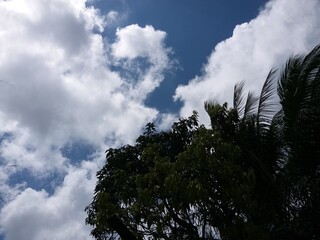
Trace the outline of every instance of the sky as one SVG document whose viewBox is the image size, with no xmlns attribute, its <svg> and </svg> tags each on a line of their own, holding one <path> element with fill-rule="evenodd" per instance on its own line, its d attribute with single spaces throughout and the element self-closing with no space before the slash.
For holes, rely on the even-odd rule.
<svg viewBox="0 0 320 240">
<path fill-rule="evenodd" d="M 264 80 L 271 68 L 281 68 L 285 63 L 286 59 L 294 54 L 304 54 L 320 43 L 320 0 L 249 0 L 245 1 L 231 0 L 220 1 L 216 0 L 99 0 L 0 0 L 0 230 L 0 240 L 16 240 L 27 239 L 38 240 L 91 239 L 89 226 L 85 225 L 85 208 L 91 201 L 96 181 L 96 172 L 105 164 L 105 150 L 111 147 L 117 147 L 134 142 L 148 122 L 155 122 L 160 130 L 165 130 L 180 117 L 187 117 L 195 110 L 199 111 L 200 123 L 209 123 L 202 104 L 208 100 L 231 103 L 234 83 L 244 80 L 248 89 L 258 93 Z"/>
</svg>

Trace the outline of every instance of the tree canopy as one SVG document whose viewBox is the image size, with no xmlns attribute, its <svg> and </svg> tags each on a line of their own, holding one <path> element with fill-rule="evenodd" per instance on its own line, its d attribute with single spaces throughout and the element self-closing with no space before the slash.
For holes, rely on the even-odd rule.
<svg viewBox="0 0 320 240">
<path fill-rule="evenodd" d="M 107 150 L 105 166 L 96 174 L 98 179 L 92 203 L 86 208 L 87 216 L 86 223 L 93 227 L 92 235 L 97 239 L 176 239 L 320 239 L 320 179 L 319 175 L 320 163 L 320 46 L 316 46 L 307 56 L 294 56 L 289 59 L 280 73 L 273 70 L 269 73 L 258 97 L 250 92 L 244 97 L 244 82 L 238 83 L 234 89 L 234 101 L 232 107 L 216 102 L 205 102 L 205 108 L 211 120 L 211 128 L 199 124 L 197 113 L 173 124 L 171 130 L 158 132 L 152 123 L 147 124 L 144 133 L 136 140 L 135 144 Z"/>
</svg>

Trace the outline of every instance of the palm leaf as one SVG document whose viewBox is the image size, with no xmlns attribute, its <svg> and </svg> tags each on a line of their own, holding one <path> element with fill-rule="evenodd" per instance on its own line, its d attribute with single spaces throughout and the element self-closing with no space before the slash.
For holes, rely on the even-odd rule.
<svg viewBox="0 0 320 240">
<path fill-rule="evenodd" d="M 244 108 L 244 112 L 242 121 L 243 123 L 247 120 L 248 120 L 250 116 L 253 116 L 255 107 L 257 103 L 258 98 L 251 92 L 248 92 L 248 93 L 245 106 Z"/>
<path fill-rule="evenodd" d="M 286 101 L 290 102 L 295 95 L 296 93 L 296 84 L 297 80 L 296 80 L 299 76 L 301 72 L 301 67 L 303 60 L 303 56 L 297 56 L 299 55 L 290 57 L 281 73 L 280 80 L 279 78 L 278 85 L 278 94 L 280 98 L 282 104 L 287 102 Z"/>
<path fill-rule="evenodd" d="M 268 128 L 277 109 L 276 108 L 277 102 L 276 104 L 275 97 L 275 76 L 276 70 L 272 69 L 269 73 L 265 81 L 260 94 L 258 107 L 257 116 L 257 127 L 261 130 Z"/>
<path fill-rule="evenodd" d="M 244 111 L 244 100 L 243 95 L 244 81 L 240 81 L 242 82 L 238 82 L 234 87 L 233 107 L 237 112 L 239 117 L 243 115 Z"/>
<path fill-rule="evenodd" d="M 284 130 L 284 136 L 291 161 L 292 169 L 304 169 L 303 172 L 313 172 L 319 161 L 320 156 L 318 149 L 320 142 L 319 138 L 320 132 L 320 59 L 320 45 L 317 45 L 307 56 L 294 56 L 289 59 L 282 73 L 278 86 L 278 91 L 282 106 Z M 308 159 L 308 161 L 304 161 L 303 159 Z"/>
<path fill-rule="evenodd" d="M 294 124 L 299 122 L 299 118 L 303 121 L 306 120 L 307 113 L 313 111 L 310 108 L 320 103 L 320 98 L 318 89 L 319 87 L 319 80 L 320 52 L 320 45 L 317 45 L 307 56 L 294 56 L 289 59 L 284 70 L 283 70 L 281 78 L 278 85 L 278 91 L 283 109 L 287 126 L 291 128 Z"/>
<path fill-rule="evenodd" d="M 305 128 L 304 124 L 313 114 L 320 102 L 319 80 L 320 52 L 320 45 L 319 45 L 306 56 L 294 56 L 289 59 L 282 73 L 278 86 L 278 93 L 281 100 L 281 103 L 284 114 L 284 119 L 286 128 L 293 130 L 301 131 Z"/>
</svg>

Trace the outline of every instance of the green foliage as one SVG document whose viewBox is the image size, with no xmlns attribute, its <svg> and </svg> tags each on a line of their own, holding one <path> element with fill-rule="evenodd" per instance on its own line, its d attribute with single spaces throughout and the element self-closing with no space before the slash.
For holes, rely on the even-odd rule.
<svg viewBox="0 0 320 240">
<path fill-rule="evenodd" d="M 206 102 L 205 107 L 211 121 L 211 128 L 199 125 L 196 111 L 188 119 L 179 119 L 168 132 L 157 132 L 153 123 L 147 124 L 144 133 L 138 138 L 133 146 L 127 145 L 117 149 L 109 149 L 106 154 L 107 160 L 105 165 L 97 174 L 98 180 L 93 201 L 86 209 L 88 216 L 85 222 L 93 227 L 92 234 L 96 239 L 183 239 L 320 239 L 320 179 L 319 175 L 320 163 L 320 98 L 320 47 L 316 47 L 308 56 L 291 57 L 281 73 L 278 82 L 278 95 L 280 99 L 281 109 L 275 103 L 275 71 L 271 70 L 258 98 L 249 92 L 246 99 L 243 95 L 244 82 L 235 85 L 233 107 L 229 108 L 226 103 Z"/>
</svg>

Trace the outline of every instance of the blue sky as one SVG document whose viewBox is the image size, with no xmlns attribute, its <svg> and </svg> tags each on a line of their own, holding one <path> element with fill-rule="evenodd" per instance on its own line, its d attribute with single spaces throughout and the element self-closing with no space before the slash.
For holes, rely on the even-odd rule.
<svg viewBox="0 0 320 240">
<path fill-rule="evenodd" d="M 213 48 L 217 43 L 231 36 L 234 28 L 237 24 L 249 21 L 258 15 L 259 11 L 267 1 L 265 0 L 251 0 L 243 2 L 234 0 L 220 1 L 205 0 L 200 3 L 194 0 L 178 1 L 165 0 L 161 1 L 140 0 L 136 1 L 127 1 L 119 4 L 119 0 L 103 1 L 99 0 L 92 4 L 105 13 L 112 9 L 126 13 L 126 17 L 119 23 L 117 27 L 122 27 L 136 22 L 139 26 L 151 25 L 157 29 L 164 30 L 167 34 L 165 42 L 174 51 L 173 56 L 179 63 L 176 69 L 167 75 L 161 86 L 151 93 L 146 102 L 147 105 L 154 107 L 161 111 L 178 111 L 180 106 L 179 102 L 173 101 L 172 97 L 178 84 L 185 84 L 196 75 L 201 74 L 202 67 Z M 107 35 L 112 38 L 114 35 L 114 31 L 108 31 Z"/>
<path fill-rule="evenodd" d="M 320 2 L 316 0 L 270 0 L 225 1 L 211 0 L 111 0 L 97 1 L 75 0 L 11 0 L 0 2 L 0 197 L 5 201 L 0 201 L 0 239 L 11 240 L 31 239 L 36 240 L 90 239 L 90 228 L 84 224 L 86 215 L 83 208 L 91 202 L 95 185 L 95 174 L 104 163 L 106 149 L 134 142 L 146 123 L 154 120 L 160 129 L 167 129 L 174 120 L 188 116 L 195 110 L 199 111 L 201 123 L 209 123 L 203 108 L 204 100 L 214 100 L 231 102 L 233 85 L 245 79 L 247 89 L 258 92 L 270 68 L 280 68 L 289 56 L 307 52 L 320 42 Z"/>
</svg>

